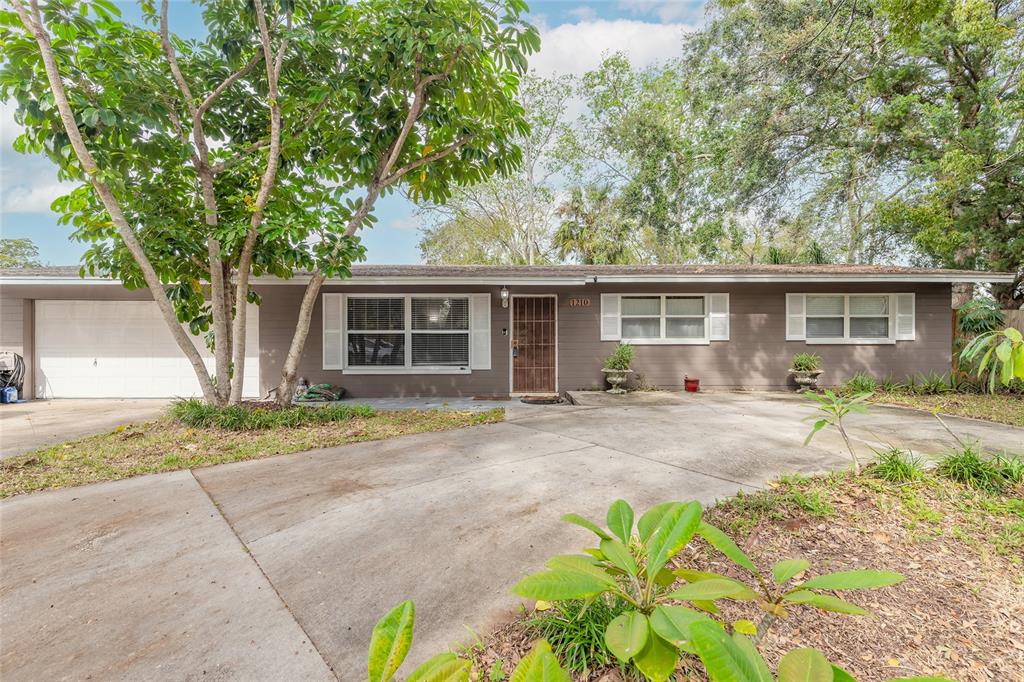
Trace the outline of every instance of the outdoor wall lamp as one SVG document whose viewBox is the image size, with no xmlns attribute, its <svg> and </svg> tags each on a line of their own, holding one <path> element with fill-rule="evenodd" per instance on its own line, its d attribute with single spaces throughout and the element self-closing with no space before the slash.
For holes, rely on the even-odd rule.
<svg viewBox="0 0 1024 682">
<path fill-rule="evenodd" d="M 506 286 L 503 286 L 500 291 L 500 295 L 501 303 L 503 308 L 508 308 L 509 304 L 510 293 Z"/>
</svg>

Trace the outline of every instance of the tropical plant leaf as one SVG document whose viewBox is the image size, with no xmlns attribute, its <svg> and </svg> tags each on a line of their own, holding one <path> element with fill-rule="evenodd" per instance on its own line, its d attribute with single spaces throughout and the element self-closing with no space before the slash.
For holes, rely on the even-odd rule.
<svg viewBox="0 0 1024 682">
<path fill-rule="evenodd" d="M 601 540 L 601 550 L 606 559 L 616 566 L 632 576 L 636 576 L 638 572 L 638 567 L 635 559 L 629 549 L 622 543 L 617 540 Z"/>
<path fill-rule="evenodd" d="M 571 513 L 561 517 L 561 520 L 570 523 L 580 526 L 596 534 L 600 539 L 609 539 L 610 537 L 604 530 L 591 521 L 577 514 Z"/>
<path fill-rule="evenodd" d="M 568 599 L 584 599 L 598 595 L 610 589 L 607 582 L 589 574 L 563 569 L 556 569 L 527 576 L 512 588 L 513 593 L 529 599 L 548 601 L 556 601 Z"/>
<path fill-rule="evenodd" d="M 856 682 L 856 679 L 847 671 L 833 664 L 832 663 L 833 678 L 833 682 Z"/>
<path fill-rule="evenodd" d="M 570 682 L 570 677 L 560 666 L 549 645 L 545 640 L 539 640 L 533 647 L 530 653 L 520 661 L 510 677 L 510 682 Z"/>
<path fill-rule="evenodd" d="M 605 642 L 611 652 L 622 662 L 627 662 L 639 653 L 647 643 L 650 629 L 647 617 L 638 611 L 629 611 L 618 616 L 610 622 L 605 632 Z"/>
<path fill-rule="evenodd" d="M 691 604 L 698 609 L 714 615 L 720 615 L 720 610 L 713 600 L 691 600 Z"/>
<path fill-rule="evenodd" d="M 733 633 L 731 639 L 738 649 L 745 655 L 749 668 L 745 671 L 751 682 L 773 682 L 771 671 L 752 640 L 743 633 Z"/>
<path fill-rule="evenodd" d="M 669 598 L 687 601 L 713 600 L 732 596 L 746 588 L 742 584 L 732 580 L 708 579 L 686 584 L 669 594 Z"/>
<path fill-rule="evenodd" d="M 734 632 L 753 637 L 757 635 L 757 626 L 753 621 L 746 619 L 741 619 L 733 622 L 732 627 Z"/>
<path fill-rule="evenodd" d="M 756 575 L 760 573 L 752 561 L 735 543 L 728 535 L 716 527 L 705 522 L 701 522 L 698 528 L 698 534 L 711 545 L 734 563 Z"/>
<path fill-rule="evenodd" d="M 806 570 L 810 565 L 808 561 L 801 559 L 791 559 L 777 562 L 772 568 L 773 577 L 777 585 L 783 585 L 800 573 Z"/>
<path fill-rule="evenodd" d="M 368 655 L 368 682 L 385 682 L 391 679 L 404 660 L 412 643 L 415 614 L 415 608 L 412 601 L 406 600 L 397 605 L 377 622 L 372 631 Z"/>
<path fill-rule="evenodd" d="M 434 657 L 419 667 L 407 678 L 405 682 L 465 682 L 469 680 L 471 662 L 467 660 L 458 658 L 454 653 L 442 653 Z"/>
<path fill-rule="evenodd" d="M 811 578 L 800 585 L 800 589 L 848 590 L 884 587 L 897 584 L 905 579 L 903 575 L 889 571 L 867 570 L 852 570 L 822 575 Z"/>
<path fill-rule="evenodd" d="M 676 648 L 653 632 L 650 632 L 645 646 L 633 659 L 633 663 L 650 682 L 664 682 L 675 670 L 679 655 Z"/>
<path fill-rule="evenodd" d="M 798 604 L 802 603 L 806 603 L 811 600 L 817 595 L 813 592 L 809 590 L 798 589 L 782 595 L 782 599 L 785 601 Z"/>
<path fill-rule="evenodd" d="M 678 569 L 672 572 L 687 582 L 692 583 L 709 580 L 722 580 L 731 582 L 735 584 L 737 591 L 730 598 L 738 600 L 749 601 L 760 599 L 760 595 L 744 583 L 740 581 L 721 574 L 710 572 L 696 571 L 688 569 Z"/>
<path fill-rule="evenodd" d="M 667 641 L 677 646 L 681 645 L 690 639 L 689 628 L 694 622 L 715 622 L 696 610 L 674 605 L 659 605 L 653 610 L 649 619 L 651 628 L 654 632 Z"/>
<path fill-rule="evenodd" d="M 696 622 L 690 626 L 691 641 L 696 653 L 703 663 L 710 682 L 749 682 L 756 679 L 753 663 L 747 659 L 746 653 L 721 628 L 707 622 Z"/>
<path fill-rule="evenodd" d="M 619 538 L 623 543 L 628 544 L 632 533 L 634 514 L 633 510 L 625 500 L 619 499 L 612 503 L 607 514 L 607 523 L 609 530 Z"/>
<path fill-rule="evenodd" d="M 853 615 L 867 615 L 867 611 L 859 606 L 830 595 L 814 594 L 813 598 L 808 599 L 802 603 L 816 607 L 820 609 L 828 611 Z"/>
<path fill-rule="evenodd" d="M 803 648 L 791 651 L 784 655 L 780 661 L 777 669 L 778 677 L 778 682 L 832 682 L 833 678 L 832 666 L 819 651 L 809 648 Z"/>
<path fill-rule="evenodd" d="M 615 587 L 617 583 L 613 577 L 607 573 L 605 569 L 598 565 L 592 557 L 585 555 L 558 555 L 548 560 L 544 565 L 553 570 L 567 570 L 587 574 L 603 582 L 610 587 Z"/>
<path fill-rule="evenodd" d="M 653 507 L 643 514 L 637 523 L 637 527 L 639 535 L 641 541 L 646 543 L 660 522 L 664 515 L 674 507 L 682 503 L 669 501 L 661 503 Z"/>
<path fill-rule="evenodd" d="M 648 555 L 647 570 L 649 575 L 658 573 L 668 560 L 687 544 L 694 535 L 699 525 L 702 510 L 699 503 L 692 501 L 673 508 L 663 516 L 657 527 L 647 542 Z"/>
</svg>

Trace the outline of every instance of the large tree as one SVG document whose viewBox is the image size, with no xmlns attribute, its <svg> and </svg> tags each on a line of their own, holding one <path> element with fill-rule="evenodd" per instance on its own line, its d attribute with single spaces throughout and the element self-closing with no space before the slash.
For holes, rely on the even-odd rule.
<svg viewBox="0 0 1024 682">
<path fill-rule="evenodd" d="M 25 238 L 18 239 L 0 239 L 0 267 L 7 268 L 23 268 L 38 267 L 43 264 L 38 260 L 39 253 L 38 249 L 32 240 Z"/>
<path fill-rule="evenodd" d="M 346 276 L 351 262 L 363 257 L 356 230 L 371 223 L 376 197 L 403 183 L 437 202 L 447 198 L 452 184 L 476 182 L 496 172 L 509 172 L 521 158 L 510 138 L 525 128 L 514 97 L 527 52 L 537 48 L 537 32 L 519 19 L 525 5 L 426 0 L 405 3 L 253 0 L 249 3 L 207 0 L 203 13 L 209 36 L 199 41 L 184 41 L 169 32 L 168 4 L 141 3 L 155 31 L 125 23 L 107 0 L 7 0 L 15 11 L 3 13 L 1 41 L 8 59 L 0 79 L 3 97 L 18 100 L 18 118 L 27 130 L 15 144 L 20 151 L 48 153 L 62 177 L 82 184 L 54 205 L 82 239 L 93 242 L 84 267 L 120 278 L 128 287 L 148 287 L 181 349 L 193 364 L 205 398 L 219 404 L 240 400 L 244 367 L 246 302 L 258 302 L 249 278 L 265 273 L 289 278 L 296 268 L 312 272 L 277 395 L 283 403 L 291 398 L 296 364 L 304 349 L 313 304 L 325 279 Z M 216 375 L 211 378 L 179 320 L 209 334 L 216 357 Z"/>
</svg>

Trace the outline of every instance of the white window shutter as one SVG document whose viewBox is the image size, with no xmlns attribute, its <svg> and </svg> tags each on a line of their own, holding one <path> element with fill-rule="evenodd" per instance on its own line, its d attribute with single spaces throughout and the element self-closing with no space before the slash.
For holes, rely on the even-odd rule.
<svg viewBox="0 0 1024 682">
<path fill-rule="evenodd" d="M 729 341 L 730 325 L 729 294 L 709 294 L 710 341 Z"/>
<path fill-rule="evenodd" d="M 805 294 L 786 294 L 786 340 L 806 340 L 805 319 Z"/>
<path fill-rule="evenodd" d="M 471 294 L 471 313 L 470 317 L 471 331 L 471 343 L 470 356 L 471 370 L 491 370 L 491 294 Z"/>
<path fill-rule="evenodd" d="M 601 327 L 600 340 L 621 340 L 620 295 L 616 294 L 601 294 Z"/>
<path fill-rule="evenodd" d="M 323 293 L 322 298 L 323 342 L 323 356 L 322 361 L 323 369 L 343 369 L 343 294 L 333 293 Z"/>
<path fill-rule="evenodd" d="M 896 331 L 895 338 L 898 340 L 915 340 L 916 336 L 916 326 L 915 322 L 916 312 L 915 294 L 911 293 L 895 294 L 896 326 Z"/>
</svg>

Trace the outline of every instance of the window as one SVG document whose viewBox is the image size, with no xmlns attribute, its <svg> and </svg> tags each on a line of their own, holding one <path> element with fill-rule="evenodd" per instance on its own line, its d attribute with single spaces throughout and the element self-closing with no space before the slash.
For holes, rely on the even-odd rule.
<svg viewBox="0 0 1024 682">
<path fill-rule="evenodd" d="M 704 342 L 708 340 L 707 303 L 705 295 L 652 295 L 632 296 L 622 295 L 621 300 L 621 339 L 639 342 L 647 341 L 682 342 Z"/>
<path fill-rule="evenodd" d="M 470 312 L 469 297 L 437 296 L 390 296 L 386 297 L 346 296 L 346 368 L 468 368 L 470 349 Z"/>
<path fill-rule="evenodd" d="M 810 342 L 854 343 L 895 342 L 894 317 L 900 321 L 902 331 L 899 337 L 913 339 L 913 294 L 788 294 L 787 299 L 787 339 L 804 339 Z"/>
</svg>

